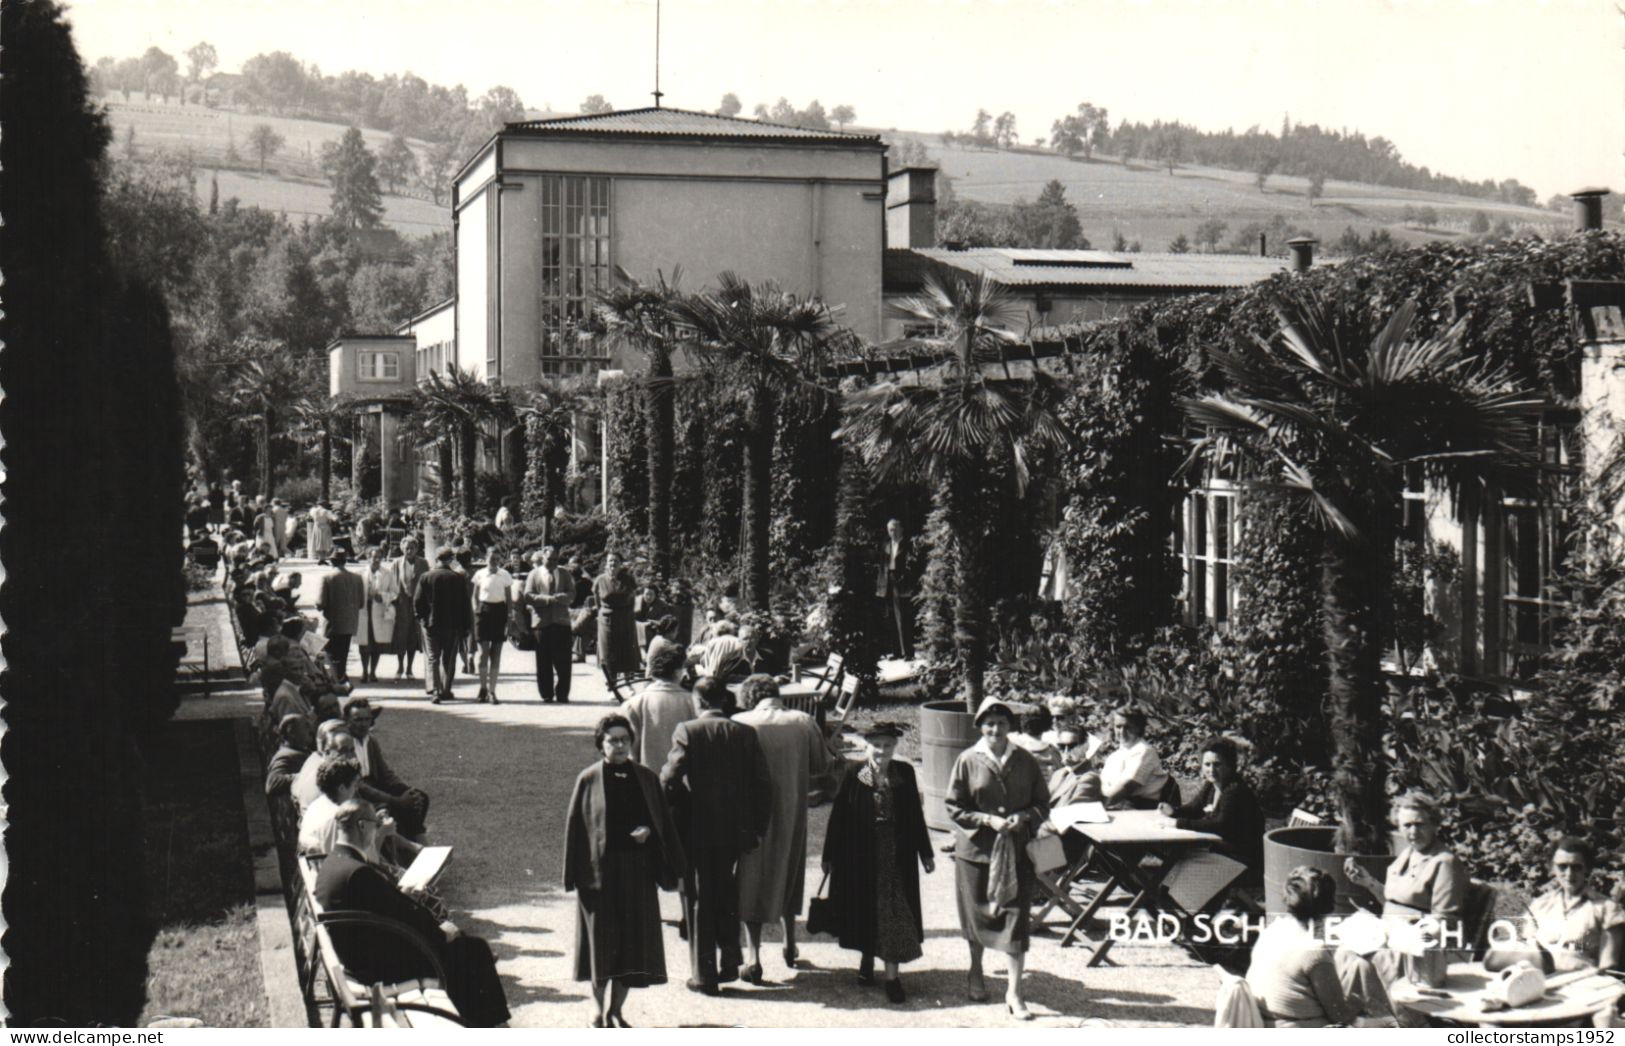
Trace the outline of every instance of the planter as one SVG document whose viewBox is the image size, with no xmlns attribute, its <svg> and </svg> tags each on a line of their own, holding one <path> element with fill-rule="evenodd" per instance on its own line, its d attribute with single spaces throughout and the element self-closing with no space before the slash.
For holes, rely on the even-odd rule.
<svg viewBox="0 0 1625 1046">
<path fill-rule="evenodd" d="M 1343 871 L 1344 861 L 1351 856 L 1381 882 L 1392 856 L 1342 853 L 1333 850 L 1336 828 L 1329 826 L 1298 826 L 1280 828 L 1267 832 L 1264 838 L 1264 874 L 1266 911 L 1272 915 L 1286 914 L 1282 887 L 1291 870 L 1300 866 L 1316 868 L 1332 876 L 1337 888 L 1336 912 L 1346 914 L 1354 912 L 1353 895 L 1369 900 L 1370 896 L 1366 891 L 1351 887 Z"/>
<path fill-rule="evenodd" d="M 981 736 L 962 700 L 928 702 L 920 707 L 919 725 L 924 775 L 924 799 L 926 823 L 930 828 L 948 832 L 954 827 L 947 815 L 944 803 L 952 770 L 959 754 L 976 742 Z"/>
</svg>

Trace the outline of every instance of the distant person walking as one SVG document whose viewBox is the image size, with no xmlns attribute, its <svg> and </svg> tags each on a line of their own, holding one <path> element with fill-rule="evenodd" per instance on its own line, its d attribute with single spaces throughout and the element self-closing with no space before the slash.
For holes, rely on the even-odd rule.
<svg viewBox="0 0 1625 1046">
<path fill-rule="evenodd" d="M 400 556 L 393 561 L 392 567 L 399 581 L 399 589 L 394 646 L 397 653 L 397 678 L 412 678 L 416 653 L 423 649 L 427 661 L 426 639 L 415 615 L 414 600 L 417 583 L 430 569 L 430 564 L 420 553 L 420 546 L 415 538 L 407 537 L 399 544 Z M 426 673 L 425 694 L 432 694 L 432 689 Z"/>
<path fill-rule="evenodd" d="M 325 565 L 330 559 L 334 551 L 333 528 L 338 518 L 327 506 L 325 502 L 318 502 L 309 514 L 308 544 L 307 555 Z"/>
<path fill-rule="evenodd" d="M 609 552 L 605 555 L 603 572 L 594 582 L 592 591 L 597 603 L 597 649 L 599 665 L 612 692 L 618 697 L 618 682 L 621 676 L 636 674 L 640 670 L 642 661 L 637 642 L 634 606 L 637 590 L 636 581 L 630 569 L 622 566 L 616 553 Z"/>
<path fill-rule="evenodd" d="M 570 608 L 575 599 L 576 579 L 570 570 L 557 565 L 558 553 L 556 547 L 549 545 L 532 556 L 533 568 L 526 578 L 523 587 L 523 601 L 534 632 L 536 677 L 539 696 L 544 703 L 569 703 L 573 664 Z M 657 770 L 665 758 L 662 751 L 661 762 L 651 768 Z"/>
<path fill-rule="evenodd" d="M 469 628 L 472 596 L 467 579 L 453 567 L 455 552 L 450 546 L 439 549 L 436 566 L 418 580 L 414 600 L 414 611 L 427 637 L 429 662 L 427 671 L 436 704 L 455 699 L 452 689 L 459 646 Z"/>
<path fill-rule="evenodd" d="M 400 592 L 400 581 L 394 569 L 385 562 L 382 547 L 374 546 L 369 552 L 368 568 L 363 575 L 365 586 L 365 611 L 362 616 L 360 630 L 363 682 L 378 681 L 377 668 L 383 654 L 392 650 L 399 656 L 399 649 L 394 646 L 397 622 L 396 618 Z"/>
<path fill-rule="evenodd" d="M 343 682 L 348 682 L 347 665 L 351 643 L 358 629 L 360 614 L 366 603 L 366 585 L 360 576 L 346 569 L 348 557 L 342 550 L 335 550 L 332 556 L 334 571 L 323 578 L 318 592 L 317 605 L 325 620 L 326 649 L 336 678 Z"/>
<path fill-rule="evenodd" d="M 508 617 L 511 607 L 513 577 L 501 564 L 496 553 L 492 550 L 486 564 L 474 573 L 471 584 L 478 652 L 479 702 L 499 703 L 496 693 L 503 647 L 506 642 Z"/>
</svg>

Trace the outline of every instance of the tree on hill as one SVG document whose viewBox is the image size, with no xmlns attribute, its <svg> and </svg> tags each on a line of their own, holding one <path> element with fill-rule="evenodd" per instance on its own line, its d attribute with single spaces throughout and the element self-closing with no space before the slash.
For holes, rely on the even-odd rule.
<svg viewBox="0 0 1625 1046">
<path fill-rule="evenodd" d="M 608 113 L 614 111 L 614 107 L 606 100 L 602 94 L 591 94 L 581 103 L 579 111 L 583 114 L 591 115 Z"/>
<path fill-rule="evenodd" d="M 199 82 L 218 66 L 218 55 L 213 45 L 207 42 L 199 42 L 184 52 L 188 62 L 188 79 L 195 84 Z"/>
<path fill-rule="evenodd" d="M 979 109 L 974 119 L 970 134 L 974 145 L 983 148 L 990 148 L 996 143 L 991 130 L 994 117 L 985 109 Z"/>
<path fill-rule="evenodd" d="M 845 126 L 855 120 L 855 110 L 851 105 L 843 104 L 833 108 L 830 113 L 830 119 L 835 122 L 839 129 L 844 130 Z"/>
<path fill-rule="evenodd" d="M 818 100 L 814 98 L 807 107 L 798 113 L 794 122 L 797 126 L 817 130 L 828 130 L 830 125 L 828 117 L 824 108 Z"/>
<path fill-rule="evenodd" d="M 1309 176 L 1306 193 L 1310 206 L 1314 206 L 1317 200 L 1323 196 L 1326 178 L 1324 173 L 1317 171 Z"/>
<path fill-rule="evenodd" d="M 285 139 L 268 124 L 262 123 L 254 126 L 248 136 L 248 144 L 258 157 L 260 174 L 265 174 L 267 160 L 281 150 L 285 144 Z"/>
<path fill-rule="evenodd" d="M 179 65 L 175 58 L 156 46 L 147 49 L 141 60 L 145 77 L 145 88 L 149 97 L 155 92 L 160 94 L 163 102 L 167 103 L 169 94 L 177 89 Z"/>
<path fill-rule="evenodd" d="M 487 91 L 479 100 L 478 111 L 489 130 L 497 130 L 507 123 L 522 121 L 525 115 L 525 108 L 519 94 L 510 87 L 498 85 Z"/>
<path fill-rule="evenodd" d="M 376 159 L 367 147 L 359 128 L 350 127 L 334 147 L 330 142 L 323 146 L 322 166 L 332 183 L 331 207 L 333 218 L 341 225 L 350 229 L 378 227 L 381 223 L 383 205 L 375 171 Z"/>
<path fill-rule="evenodd" d="M 1190 242 L 1182 232 L 1168 245 L 1168 252 L 1178 254 L 1188 253 L 1190 250 Z"/>
<path fill-rule="evenodd" d="M 419 175 L 419 182 L 422 188 L 429 191 L 435 204 L 439 205 L 450 186 L 452 178 L 460 162 L 460 146 L 456 141 L 438 142 L 430 147 L 423 161 Z"/>
<path fill-rule="evenodd" d="M 1481 211 L 1475 211 L 1469 223 L 1469 232 L 1474 235 L 1482 235 L 1488 233 L 1491 227 L 1489 219 L 1485 212 Z"/>
<path fill-rule="evenodd" d="M 1091 158 L 1095 146 L 1109 130 L 1107 109 L 1098 108 L 1087 102 L 1078 105 L 1075 113 L 1065 115 L 1052 124 L 1050 142 L 1052 147 L 1070 157 L 1082 153 L 1086 160 Z"/>
<path fill-rule="evenodd" d="M 765 103 L 758 103 L 753 110 L 753 115 L 756 119 L 765 122 L 772 120 L 771 112 Z"/>
<path fill-rule="evenodd" d="M 412 179 L 418 173 L 418 159 L 403 136 L 398 133 L 392 136 L 380 152 L 377 164 L 377 173 L 387 184 L 391 192 L 395 191 L 397 186 Z"/>
<path fill-rule="evenodd" d="M 1229 227 L 1227 223 L 1216 218 L 1209 218 L 1200 223 L 1196 228 L 1194 235 L 1195 243 L 1210 253 L 1215 251 L 1219 242 Z"/>
<path fill-rule="evenodd" d="M 1176 125 L 1171 125 L 1160 128 L 1153 140 L 1151 157 L 1161 165 L 1165 165 L 1171 177 L 1176 167 L 1185 160 L 1185 137 L 1182 128 Z"/>
<path fill-rule="evenodd" d="M 1424 228 L 1436 228 L 1439 223 L 1439 215 L 1436 209 L 1430 205 L 1424 205 L 1418 209 L 1416 217 L 1419 224 Z"/>
<path fill-rule="evenodd" d="M 716 110 L 716 114 L 727 117 L 737 116 L 742 110 L 742 104 L 736 93 L 728 92 L 723 97 L 719 106 Z"/>
<path fill-rule="evenodd" d="M 1052 180 L 1046 184 L 1035 202 L 1017 201 L 1012 207 L 1010 223 L 1014 246 L 1048 249 L 1086 249 L 1091 245 L 1083 235 L 1077 209 L 1066 198 L 1064 185 L 1058 180 Z"/>
<path fill-rule="evenodd" d="M 993 135 L 999 149 L 1009 149 L 1017 142 L 1016 119 L 1013 113 L 1006 111 L 994 120 Z"/>
<path fill-rule="evenodd" d="M 250 98 L 279 114 L 299 104 L 307 88 L 307 74 L 302 64 L 285 50 L 269 53 L 256 55 L 246 61 L 241 68 L 245 89 Z"/>
<path fill-rule="evenodd" d="M 1261 194 L 1265 192 L 1266 183 L 1277 167 L 1278 162 L 1274 156 L 1265 156 L 1259 163 L 1255 171 L 1255 182 Z"/>
</svg>

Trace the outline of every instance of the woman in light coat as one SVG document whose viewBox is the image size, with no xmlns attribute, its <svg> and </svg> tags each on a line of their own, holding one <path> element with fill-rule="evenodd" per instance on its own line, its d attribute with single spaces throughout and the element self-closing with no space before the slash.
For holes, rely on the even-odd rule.
<svg viewBox="0 0 1625 1046">
<path fill-rule="evenodd" d="M 369 551 L 368 567 L 363 575 L 365 599 L 365 608 L 359 623 L 360 650 L 364 682 L 378 680 L 377 668 L 383 653 L 396 651 L 395 643 L 396 607 L 401 594 L 399 574 L 385 561 L 382 547 L 374 546 Z"/>
</svg>

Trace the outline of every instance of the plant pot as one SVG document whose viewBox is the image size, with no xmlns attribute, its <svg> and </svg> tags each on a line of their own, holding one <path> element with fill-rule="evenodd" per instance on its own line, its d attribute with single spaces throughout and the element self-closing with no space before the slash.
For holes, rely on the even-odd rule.
<svg viewBox="0 0 1625 1046">
<path fill-rule="evenodd" d="M 923 767 L 925 817 L 928 827 L 947 832 L 954 827 L 946 812 L 945 799 L 953 767 L 960 753 L 974 744 L 981 736 L 974 724 L 974 717 L 960 700 L 928 702 L 919 708 L 919 725 Z"/>
<path fill-rule="evenodd" d="M 1343 869 L 1344 861 L 1351 857 L 1381 882 L 1392 855 L 1349 854 L 1334 851 L 1336 828 L 1329 826 L 1295 826 L 1270 830 L 1264 837 L 1264 874 L 1266 911 L 1272 915 L 1286 914 L 1282 888 L 1287 877 L 1294 868 L 1301 866 L 1316 868 L 1332 877 L 1337 887 L 1336 913 L 1348 914 L 1355 910 L 1353 898 L 1371 901 L 1370 893 L 1350 885 Z"/>
</svg>

